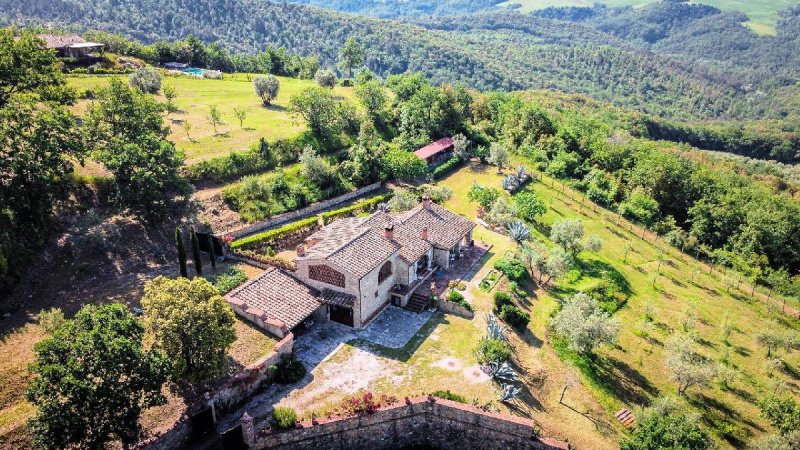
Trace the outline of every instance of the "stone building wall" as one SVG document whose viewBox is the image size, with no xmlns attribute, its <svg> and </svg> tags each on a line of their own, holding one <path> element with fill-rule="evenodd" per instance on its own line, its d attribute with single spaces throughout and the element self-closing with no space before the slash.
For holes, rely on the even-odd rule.
<svg viewBox="0 0 800 450">
<path fill-rule="evenodd" d="M 245 438 L 253 449 L 328 449 L 332 450 L 361 449 L 387 450 L 426 446 L 444 450 L 461 450 L 469 448 L 477 448 L 489 450 L 513 449 L 524 450 L 569 450 L 568 444 L 554 439 L 538 437 L 534 435 L 534 423 L 529 420 L 507 415 L 487 412 L 474 407 L 447 400 L 421 397 L 403 403 L 383 408 L 372 414 L 352 417 L 338 417 L 311 422 L 302 422 L 296 430 L 270 432 L 258 426 L 248 428 Z"/>
<path fill-rule="evenodd" d="M 355 323 L 355 328 L 363 328 L 386 304 L 389 300 L 389 292 L 396 282 L 396 272 L 394 269 L 391 275 L 381 283 L 379 283 L 379 272 L 384 263 L 381 263 L 360 280 L 360 293 L 359 291 L 360 302 L 359 321 Z M 393 263 L 393 269 L 398 263 L 398 252 L 388 260 Z"/>
</svg>

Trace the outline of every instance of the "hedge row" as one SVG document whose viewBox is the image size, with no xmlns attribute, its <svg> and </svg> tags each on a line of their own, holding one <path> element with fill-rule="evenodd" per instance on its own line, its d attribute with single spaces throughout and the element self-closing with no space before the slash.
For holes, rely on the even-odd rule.
<svg viewBox="0 0 800 450">
<path fill-rule="evenodd" d="M 462 164 L 462 159 L 456 156 L 454 156 L 434 169 L 432 172 L 434 179 L 440 178 L 459 168 Z"/>
<path fill-rule="evenodd" d="M 273 246 L 274 243 L 291 235 L 310 231 L 319 225 L 320 217 L 324 223 L 329 223 L 334 220 L 339 218 L 352 216 L 361 212 L 371 211 L 379 204 L 385 202 L 391 197 L 392 193 L 388 193 L 375 196 L 355 203 L 343 208 L 322 213 L 319 215 L 299 220 L 273 229 L 258 233 L 239 239 L 231 243 L 230 248 L 233 250 L 241 250 L 250 249 L 267 246 Z"/>
<path fill-rule="evenodd" d="M 390 192 L 357 202 L 349 206 L 343 208 L 322 213 L 321 215 L 324 223 L 326 224 L 339 218 L 352 216 L 364 212 L 368 212 L 374 210 L 379 204 L 387 202 L 391 198 L 392 194 Z"/>
<path fill-rule="evenodd" d="M 303 133 L 288 139 L 279 139 L 267 143 L 268 154 L 264 155 L 259 142 L 255 143 L 248 151 L 235 153 L 206 160 L 187 166 L 184 170 L 185 177 L 191 182 L 219 183 L 235 180 L 244 176 L 263 172 L 274 169 L 278 166 L 283 166 L 297 162 L 303 148 L 309 145 L 315 148 L 321 148 L 320 143 L 308 133 Z"/>
<path fill-rule="evenodd" d="M 277 241 L 293 234 L 311 231 L 319 226 L 319 216 L 315 216 L 289 223 L 280 227 L 258 233 L 233 241 L 230 245 L 231 250 L 241 250 L 250 249 L 258 247 L 268 246 Z"/>
</svg>

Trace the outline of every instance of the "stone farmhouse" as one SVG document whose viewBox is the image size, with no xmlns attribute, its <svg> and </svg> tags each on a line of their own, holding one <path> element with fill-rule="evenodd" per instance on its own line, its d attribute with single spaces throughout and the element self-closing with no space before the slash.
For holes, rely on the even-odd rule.
<svg viewBox="0 0 800 450">
<path fill-rule="evenodd" d="M 377 212 L 367 217 L 339 219 L 312 234 L 297 249 L 296 264 L 297 270 L 293 273 L 274 268 L 234 290 L 225 297 L 236 313 L 280 337 L 309 318 L 316 320 L 330 320 L 357 328 L 364 328 L 389 304 L 421 312 L 428 299 L 414 292 L 438 270 L 447 270 L 473 243 L 472 233 L 475 226 L 473 222 L 436 204 L 426 194 L 420 205 L 408 211 L 397 213 Z"/>
</svg>

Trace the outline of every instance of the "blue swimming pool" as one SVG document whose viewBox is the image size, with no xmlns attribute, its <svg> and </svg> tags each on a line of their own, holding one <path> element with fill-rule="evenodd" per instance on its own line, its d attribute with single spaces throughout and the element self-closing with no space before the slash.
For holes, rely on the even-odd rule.
<svg viewBox="0 0 800 450">
<path fill-rule="evenodd" d="M 204 72 L 204 70 L 199 68 L 187 68 L 182 70 L 183 72 L 191 74 L 197 76 L 203 76 Z"/>
</svg>

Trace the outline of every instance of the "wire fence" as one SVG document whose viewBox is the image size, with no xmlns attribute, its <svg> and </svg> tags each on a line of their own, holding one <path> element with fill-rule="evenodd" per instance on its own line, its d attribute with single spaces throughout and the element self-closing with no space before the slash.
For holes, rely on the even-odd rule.
<svg viewBox="0 0 800 450">
<path fill-rule="evenodd" d="M 706 275 L 725 284 L 727 289 L 737 289 L 742 293 L 765 303 L 768 307 L 778 309 L 788 315 L 800 319 L 800 311 L 794 301 L 790 302 L 788 298 L 776 295 L 768 287 L 745 281 L 745 276 L 724 266 L 717 266 L 710 262 L 701 260 L 694 256 L 690 255 L 668 243 L 659 235 L 630 221 L 616 212 L 605 208 L 588 199 L 583 193 L 564 183 L 537 171 L 533 171 L 540 183 L 556 192 L 557 198 L 570 208 L 576 209 L 585 216 L 605 221 L 610 230 L 609 224 L 614 224 L 617 228 L 627 232 L 655 246 L 662 254 L 681 261 L 687 264 L 702 267 L 702 272 Z M 691 276 L 693 281 L 696 274 L 692 272 Z"/>
</svg>

